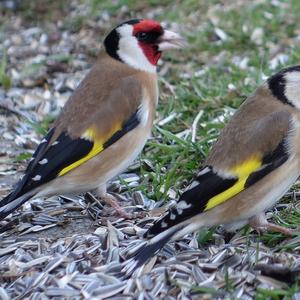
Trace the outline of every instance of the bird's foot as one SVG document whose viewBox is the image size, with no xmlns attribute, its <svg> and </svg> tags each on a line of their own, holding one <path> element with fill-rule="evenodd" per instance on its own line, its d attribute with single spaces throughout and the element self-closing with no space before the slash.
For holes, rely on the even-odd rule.
<svg viewBox="0 0 300 300">
<path fill-rule="evenodd" d="M 128 219 L 142 218 L 146 216 L 147 214 L 146 212 L 140 211 L 142 212 L 137 212 L 129 213 L 125 211 L 124 207 L 121 206 L 118 202 L 117 198 L 107 193 L 105 195 L 101 195 L 101 200 L 110 206 L 114 209 L 117 215 L 123 218 Z"/>
<path fill-rule="evenodd" d="M 126 212 L 123 207 L 119 204 L 117 199 L 113 196 L 107 193 L 105 195 L 101 195 L 101 200 L 113 208 L 119 216 L 124 218 L 127 219 L 131 219 L 133 218 L 132 214 Z"/>
<path fill-rule="evenodd" d="M 155 208 L 149 211 L 148 211 L 147 215 L 150 217 L 161 217 L 168 209 L 168 207 L 164 206 L 162 207 Z"/>
<path fill-rule="evenodd" d="M 264 213 L 257 216 L 251 217 L 249 220 L 249 225 L 260 234 L 261 234 L 265 233 L 269 231 L 278 232 L 288 236 L 292 236 L 295 234 L 292 230 L 282 226 L 268 222 Z"/>
</svg>

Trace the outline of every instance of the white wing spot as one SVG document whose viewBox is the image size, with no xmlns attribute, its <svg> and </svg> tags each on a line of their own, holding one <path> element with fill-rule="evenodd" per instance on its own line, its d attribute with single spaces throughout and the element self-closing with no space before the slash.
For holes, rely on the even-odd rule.
<svg viewBox="0 0 300 300">
<path fill-rule="evenodd" d="M 185 201 L 179 201 L 177 205 L 177 208 L 184 209 L 186 209 L 192 206 L 191 204 L 187 204 L 187 202 Z"/>
<path fill-rule="evenodd" d="M 45 143 L 48 141 L 44 138 L 40 143 L 40 144 Z"/>
<path fill-rule="evenodd" d="M 47 164 L 48 163 L 48 159 L 45 158 L 39 161 L 40 166 L 41 165 Z"/>
<path fill-rule="evenodd" d="M 201 176 L 211 171 L 212 170 L 208 167 L 206 167 L 200 171 L 197 175 L 197 176 Z"/>
<path fill-rule="evenodd" d="M 192 206 L 191 204 L 187 204 L 187 202 L 185 201 L 179 201 L 176 208 L 178 215 L 180 215 L 184 212 L 182 211 Z"/>
<path fill-rule="evenodd" d="M 176 215 L 172 213 L 170 215 L 170 220 L 175 220 L 176 219 Z"/>
<path fill-rule="evenodd" d="M 166 228 L 168 226 L 166 222 L 163 221 L 161 224 L 161 228 Z"/>
<path fill-rule="evenodd" d="M 37 175 L 31 179 L 34 181 L 39 181 L 41 178 L 41 176 L 39 175 Z"/>
<path fill-rule="evenodd" d="M 56 142 L 53 142 L 51 146 L 55 146 L 55 145 L 59 144 L 59 141 L 54 141 Z"/>
<path fill-rule="evenodd" d="M 187 189 L 191 189 L 199 185 L 199 182 L 195 181 L 193 181 L 188 187 Z"/>
</svg>

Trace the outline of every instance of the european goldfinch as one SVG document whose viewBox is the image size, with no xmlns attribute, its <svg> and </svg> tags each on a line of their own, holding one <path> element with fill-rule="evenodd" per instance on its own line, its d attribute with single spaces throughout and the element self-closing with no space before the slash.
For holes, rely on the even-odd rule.
<svg viewBox="0 0 300 300">
<path fill-rule="evenodd" d="M 142 149 L 150 134 L 158 98 L 156 66 L 163 50 L 181 48 L 184 44 L 182 38 L 176 33 L 166 30 L 157 21 L 144 19 L 133 19 L 117 26 L 105 38 L 103 47 L 95 64 L 70 98 L 54 124 L 35 151 L 22 179 L 18 183 L 13 191 L 0 202 L 0 220 L 22 205 L 28 199 L 64 193 L 78 193 L 98 189 L 98 195 L 115 207 L 121 213 L 120 207 L 106 191 L 106 184 L 108 180 L 115 176 L 128 166 L 136 157 Z"/>
<path fill-rule="evenodd" d="M 178 200 L 175 209 L 171 209 L 146 232 L 144 237 L 149 240 L 142 250 L 126 265 L 124 271 L 128 274 L 143 264 L 163 247 L 169 240 L 175 240 L 204 226 L 211 226 L 219 224 L 224 224 L 231 228 L 238 228 L 248 223 L 257 230 L 274 230 L 289 234 L 287 229 L 267 222 L 264 212 L 275 204 L 287 191 L 300 175 L 300 65 L 284 69 L 271 77 L 250 96 L 241 106 L 221 133 L 196 177 Z"/>
</svg>

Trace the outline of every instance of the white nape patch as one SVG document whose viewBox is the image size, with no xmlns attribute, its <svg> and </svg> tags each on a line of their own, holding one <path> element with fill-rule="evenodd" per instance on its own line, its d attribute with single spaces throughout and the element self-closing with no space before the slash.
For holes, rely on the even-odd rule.
<svg viewBox="0 0 300 300">
<path fill-rule="evenodd" d="M 291 71 L 293 72 L 287 72 L 285 75 L 285 81 L 286 81 L 285 85 L 285 89 L 284 93 L 289 102 L 291 102 L 296 108 L 300 109 L 300 72 L 296 71 Z"/>
<path fill-rule="evenodd" d="M 47 164 L 48 163 L 48 159 L 45 158 L 39 161 L 40 166 L 41 165 Z"/>
<path fill-rule="evenodd" d="M 168 226 L 166 222 L 163 221 L 161 224 L 161 228 L 166 228 Z"/>
<path fill-rule="evenodd" d="M 144 54 L 138 43 L 137 39 L 133 35 L 133 25 L 125 24 L 120 27 L 117 30 L 120 35 L 119 44 L 119 49 L 117 53 L 122 60 L 127 64 L 132 67 L 147 72 L 156 73 L 156 66 L 152 65 Z"/>
<path fill-rule="evenodd" d="M 41 176 L 39 175 L 37 175 L 31 179 L 34 181 L 38 181 L 41 180 Z"/>
<path fill-rule="evenodd" d="M 54 141 L 51 146 L 55 146 L 55 145 L 59 144 L 59 141 Z"/>
<path fill-rule="evenodd" d="M 178 215 L 181 215 L 183 213 L 183 209 L 184 210 L 191 207 L 193 205 L 191 204 L 187 204 L 187 202 L 185 201 L 179 201 L 177 204 L 176 208 Z"/>
</svg>

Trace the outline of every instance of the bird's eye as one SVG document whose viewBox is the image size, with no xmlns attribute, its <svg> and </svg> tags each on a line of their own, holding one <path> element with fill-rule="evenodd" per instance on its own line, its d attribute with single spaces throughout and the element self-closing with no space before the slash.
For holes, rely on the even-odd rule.
<svg viewBox="0 0 300 300">
<path fill-rule="evenodd" d="M 136 38 L 140 41 L 144 41 L 147 40 L 148 36 L 148 33 L 144 32 L 140 32 L 136 34 Z"/>
</svg>

